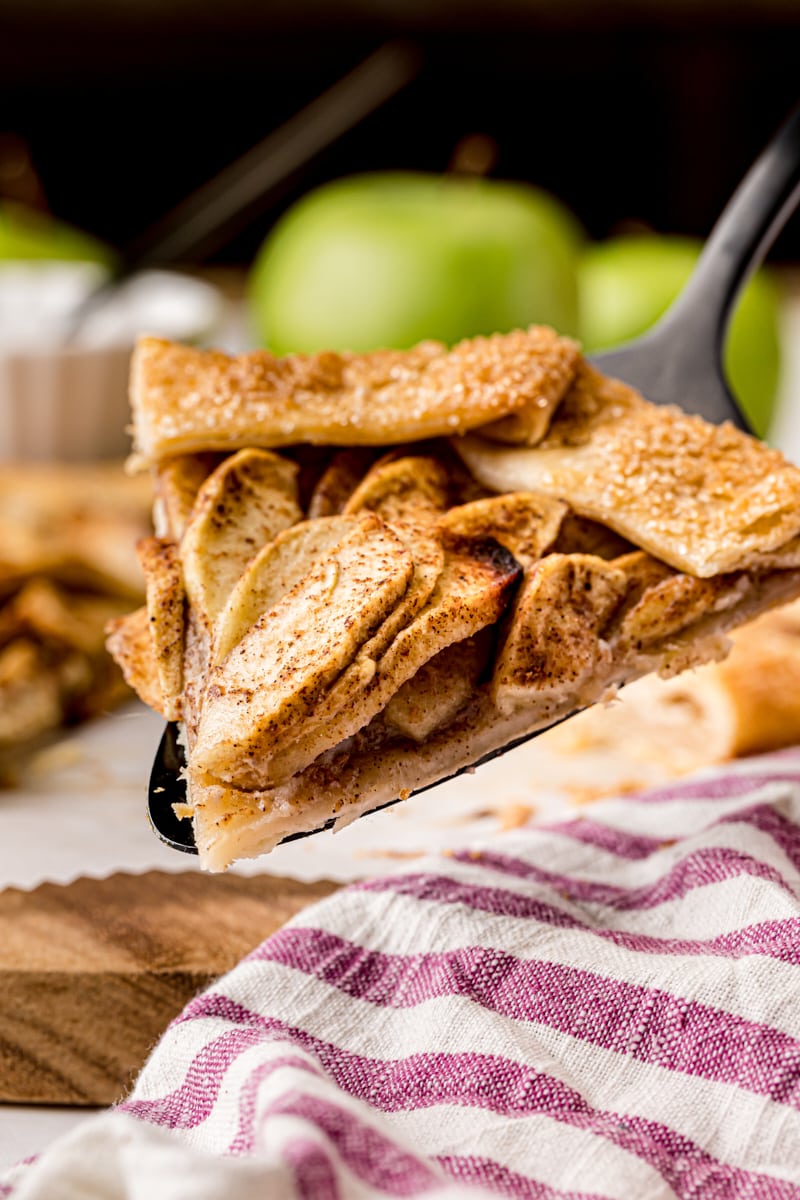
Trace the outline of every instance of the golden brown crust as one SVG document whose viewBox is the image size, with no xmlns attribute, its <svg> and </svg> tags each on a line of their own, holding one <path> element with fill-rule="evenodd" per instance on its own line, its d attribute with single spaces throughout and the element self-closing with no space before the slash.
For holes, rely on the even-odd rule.
<svg viewBox="0 0 800 1200">
<path fill-rule="evenodd" d="M 542 348 L 542 363 L 544 376 L 537 395 L 518 411 L 482 427 L 481 432 L 483 436 L 500 443 L 534 446 L 540 443 L 547 433 L 554 413 L 573 382 L 580 363 L 580 352 L 577 344 L 566 339 L 561 339 L 557 342 L 545 342 Z"/>
<path fill-rule="evenodd" d="M 672 408 L 648 405 L 636 392 L 617 381 L 605 379 L 584 363 L 546 438 L 536 448 L 500 448 L 474 436 L 455 443 L 468 466 L 482 483 L 499 491 L 534 490 L 567 501 L 576 512 L 603 523 L 638 546 L 680 570 L 706 577 L 748 566 L 765 553 L 779 549 L 800 531 L 800 472 L 779 453 L 728 425 L 716 426 Z"/>
<path fill-rule="evenodd" d="M 168 538 L 151 538 L 141 540 L 137 548 L 146 583 L 146 607 L 161 700 L 161 709 L 168 720 L 175 721 L 182 719 L 181 698 L 183 687 L 183 665 L 185 634 L 185 594 L 177 543 Z"/>
<path fill-rule="evenodd" d="M 106 642 L 109 652 L 121 668 L 126 682 L 142 701 L 163 716 L 167 716 L 160 684 L 155 652 L 149 626 L 147 608 L 143 606 L 133 612 L 112 620 L 106 626 Z"/>
<path fill-rule="evenodd" d="M 325 353 L 279 359 L 263 350 L 233 358 L 219 352 L 194 350 L 155 338 L 141 338 L 133 356 L 131 380 L 136 455 L 149 463 L 179 454 L 257 446 L 274 448 L 301 443 L 337 445 L 381 445 L 460 433 L 525 409 L 552 392 L 553 363 L 563 355 L 572 358 L 575 346 L 543 327 L 468 340 L 448 351 L 441 343 L 427 342 L 405 352 L 386 350 L 364 355 Z"/>
</svg>

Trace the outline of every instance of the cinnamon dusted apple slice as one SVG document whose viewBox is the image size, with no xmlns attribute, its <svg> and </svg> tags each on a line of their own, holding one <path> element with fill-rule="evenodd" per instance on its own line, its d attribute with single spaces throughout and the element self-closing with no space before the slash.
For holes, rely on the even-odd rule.
<svg viewBox="0 0 800 1200">
<path fill-rule="evenodd" d="M 140 338 L 132 360 L 131 393 L 135 431 L 135 454 L 149 464 L 177 454 L 257 446 L 274 448 L 304 443 L 320 445 L 388 445 L 463 432 L 535 406 L 541 397 L 550 398 L 561 360 L 573 363 L 575 344 L 543 327 L 470 339 L 449 349 L 437 342 L 425 342 L 407 351 L 384 350 L 362 355 L 327 353 L 278 359 L 265 350 L 233 358 L 216 351 L 200 351 L 154 338 Z"/>
<path fill-rule="evenodd" d="M 442 468 L 432 459 L 408 457 L 377 464 L 367 475 L 346 506 L 347 512 L 339 516 L 305 523 L 304 542 L 322 548 L 319 538 L 328 539 L 328 531 L 348 522 L 364 521 L 364 513 L 373 512 L 382 518 L 413 560 L 413 572 L 404 596 L 366 640 L 355 657 L 303 722 L 302 745 L 321 740 L 320 730 L 345 707 L 352 718 L 360 697 L 375 678 L 377 661 L 394 639 L 426 605 L 444 568 L 444 553 L 435 530 L 435 521 L 446 504 L 446 475 Z M 261 603 L 261 586 L 251 578 L 257 574 L 271 588 L 277 573 L 272 551 L 267 550 L 235 588 L 227 612 L 231 611 L 239 598 L 249 617 Z M 281 743 L 277 739 L 272 747 L 266 748 L 258 763 L 248 769 L 248 777 L 262 783 L 273 775 L 275 760 L 280 757 Z M 218 659 L 231 643 L 225 612 L 220 620 Z M 279 554 L 295 544 L 290 531 L 274 545 Z M 293 743 L 299 731 L 287 724 L 282 731 L 282 744 Z M 292 753 L 305 753 L 297 747 Z"/>
<path fill-rule="evenodd" d="M 194 772 L 239 781 L 260 764 L 287 727 L 310 716 L 323 693 L 354 658 L 358 650 L 403 597 L 414 569 L 410 553 L 378 517 L 364 514 L 355 529 L 268 612 L 263 614 L 222 662 L 209 672 L 192 757 Z"/>
<path fill-rule="evenodd" d="M 355 658 L 320 701 L 313 714 L 303 724 L 302 731 L 288 728 L 284 731 L 286 744 L 293 743 L 285 753 L 276 744 L 273 755 L 265 755 L 258 770 L 257 782 L 261 784 L 285 772 L 284 758 L 294 761 L 305 757 L 308 745 L 319 745 L 326 737 L 341 736 L 338 730 L 355 722 L 354 729 L 370 720 L 374 707 L 365 716 L 360 706 L 371 704 L 366 692 L 375 679 L 378 661 L 395 639 L 424 608 L 432 595 L 444 568 L 445 555 L 435 524 L 446 504 L 447 474 L 436 461 L 426 457 L 405 457 L 380 462 L 369 472 L 346 506 L 347 514 L 329 521 L 354 520 L 356 513 L 372 511 L 381 517 L 410 553 L 414 562 L 413 574 L 404 597 L 361 648 Z M 312 528 L 323 521 L 308 522 Z"/>
<path fill-rule="evenodd" d="M 332 687 L 300 731 L 286 730 L 286 742 L 292 745 L 282 753 L 276 746 L 275 756 L 262 761 L 257 783 L 284 776 L 287 762 L 305 761 L 309 748 L 343 735 L 341 729 L 357 728 L 368 721 L 375 710 L 375 681 L 378 661 L 394 640 L 427 604 L 442 573 L 445 557 L 435 524 L 447 505 L 448 473 L 436 460 L 425 456 L 407 456 L 399 458 L 390 457 L 375 464 L 352 494 L 345 507 L 348 514 L 371 510 L 380 515 L 412 554 L 414 571 L 409 587 L 402 601 L 364 645 L 354 660 Z"/>
<path fill-rule="evenodd" d="M 379 657 L 398 633 L 420 612 L 431 596 L 444 567 L 444 552 L 435 524 L 447 506 L 447 473 L 436 460 L 428 457 L 409 456 L 379 462 L 366 475 L 345 506 L 345 513 L 374 512 L 386 522 L 411 553 L 414 563 L 414 572 L 407 592 L 401 603 L 363 649 L 362 655 L 374 659 Z"/>
<path fill-rule="evenodd" d="M 161 462 L 153 471 L 154 483 L 153 515 L 156 532 L 159 536 L 168 536 L 178 543 L 182 537 L 200 488 L 209 476 L 221 463 L 221 455 L 211 453 L 179 455 Z"/>
<path fill-rule="evenodd" d="M 632 553 L 617 561 L 631 579 L 628 596 L 609 633 L 616 658 L 638 668 L 638 673 L 656 668 L 665 678 L 706 661 L 720 660 L 729 652 L 730 643 L 723 633 L 764 608 L 764 595 L 781 586 L 790 588 L 797 575 L 791 549 L 787 555 L 787 569 L 771 572 L 743 571 L 702 579 L 680 573 L 642 553 Z"/>
<path fill-rule="evenodd" d="M 684 630 L 654 639 L 647 654 L 628 658 L 620 648 L 607 656 L 579 689 L 566 685 L 563 690 L 531 688 L 524 701 L 507 712 L 500 711 L 493 700 L 491 685 L 478 686 L 453 719 L 438 726 L 420 742 L 398 733 L 381 713 L 365 728 L 277 786 L 253 791 L 218 785 L 192 787 L 194 827 L 202 865 L 213 870 L 221 869 L 237 856 L 265 853 L 286 835 L 317 829 L 334 819 L 338 828 L 369 810 L 432 784 L 514 742 L 597 699 L 602 690 L 660 668 L 667 668 L 682 649 L 687 665 L 691 652 L 709 659 L 727 631 L 757 613 L 800 592 L 800 571 L 788 570 L 750 576 L 747 594 L 737 587 L 735 604 L 690 623 Z M 620 569 L 597 559 L 592 565 L 616 594 L 620 580 L 605 574 L 607 570 L 636 579 L 636 564 L 628 563 Z M 574 594 L 571 587 L 559 594 L 562 604 Z"/>
<path fill-rule="evenodd" d="M 379 656 L 392 639 L 421 609 L 431 595 L 444 566 L 444 554 L 436 527 L 436 521 L 447 508 L 447 472 L 434 458 L 420 456 L 405 456 L 381 461 L 373 466 L 353 493 L 345 506 L 344 513 L 374 512 L 391 527 L 410 552 L 414 561 L 414 574 L 404 601 L 381 628 L 375 638 L 364 650 L 372 657 Z"/>
<path fill-rule="evenodd" d="M 726 632 L 766 607 L 790 596 L 800 584 L 798 571 L 739 572 L 703 579 L 683 574 L 639 551 L 609 562 L 589 555 L 549 554 L 531 570 L 518 599 L 506 639 L 498 655 L 492 685 L 492 697 L 500 713 L 535 712 L 543 702 L 580 708 L 596 701 L 606 689 L 654 670 L 669 676 L 699 663 L 723 657 L 729 648 Z"/>
<path fill-rule="evenodd" d="M 469 702 L 490 660 L 494 644 L 493 630 L 488 626 L 478 634 L 447 647 L 421 667 L 392 697 L 383 712 L 383 718 L 389 727 L 419 743 L 429 737 L 435 730 L 451 721 Z"/>
<path fill-rule="evenodd" d="M 263 548 L 248 565 L 232 590 L 217 620 L 210 652 L 212 666 L 222 661 L 263 614 L 269 611 L 311 571 L 338 547 L 348 535 L 359 530 L 362 524 L 357 517 L 335 516 L 299 523 L 285 530 Z"/>
<path fill-rule="evenodd" d="M 756 557 L 779 548 L 800 532 L 800 472 L 775 451 L 729 425 L 716 426 L 674 408 L 649 405 L 632 388 L 602 376 L 585 362 L 543 441 L 534 448 L 502 448 L 472 436 L 454 443 L 472 472 L 485 485 L 497 491 L 534 490 L 564 500 L 578 513 L 603 523 L 634 544 L 682 571 L 706 577 L 746 567 Z"/>
<path fill-rule="evenodd" d="M 568 512 L 567 505 L 539 494 L 517 492 L 484 498 L 451 509 L 439 519 L 438 528 L 445 541 L 491 537 L 505 547 L 523 567 L 528 567 L 551 549 L 559 534 L 563 522 Z"/>
<path fill-rule="evenodd" d="M 399 458 L 391 457 L 376 464 L 364 477 L 353 492 L 343 509 L 346 514 L 367 510 L 378 512 L 387 523 L 410 522 L 417 524 L 429 522 L 446 509 L 448 500 L 448 479 L 446 471 L 437 460 L 428 456 L 405 456 Z"/>
<path fill-rule="evenodd" d="M 551 553 L 531 568 L 515 605 L 508 634 L 498 656 L 492 682 L 492 696 L 499 711 L 506 714 L 518 706 L 550 698 L 578 707 L 598 697 L 592 694 L 595 682 L 602 693 L 612 659 L 611 648 L 601 635 L 627 592 L 628 580 L 626 573 L 605 560 L 588 555 L 563 555 Z"/>
<path fill-rule="evenodd" d="M 230 781 L 250 786 L 280 782 L 300 771 L 319 756 L 363 728 L 424 665 L 448 646 L 461 642 L 498 621 L 508 604 L 521 572 L 516 560 L 499 544 L 486 541 L 463 545 L 460 553 L 446 551 L 444 568 L 428 603 L 415 619 L 398 633 L 378 662 L 376 671 L 365 687 L 346 689 L 338 684 L 331 689 L 329 708 L 334 710 L 324 722 L 319 713 L 301 728 L 295 740 L 284 748 L 279 748 L 272 759 L 260 762 L 260 774 Z"/>
<path fill-rule="evenodd" d="M 243 450 L 224 461 L 200 487 L 183 535 L 181 554 L 186 592 L 195 615 L 210 629 L 247 564 L 265 544 L 272 541 L 277 534 L 302 518 L 296 495 L 296 464 L 267 451 Z"/>
<path fill-rule="evenodd" d="M 642 567 L 651 569 L 650 579 L 638 599 L 623 615 L 615 638 L 616 646 L 624 651 L 644 651 L 697 622 L 733 606 L 750 588 L 751 582 L 747 575 L 741 572 L 702 579 L 673 571 L 653 559 Z M 625 560 L 629 563 L 639 555 L 631 555 Z"/>
<path fill-rule="evenodd" d="M 341 513 L 352 494 L 361 482 L 374 461 L 377 451 L 367 447 L 361 447 L 342 450 L 336 453 L 314 488 L 309 503 L 307 513 L 309 519 L 331 516 Z"/>
</svg>

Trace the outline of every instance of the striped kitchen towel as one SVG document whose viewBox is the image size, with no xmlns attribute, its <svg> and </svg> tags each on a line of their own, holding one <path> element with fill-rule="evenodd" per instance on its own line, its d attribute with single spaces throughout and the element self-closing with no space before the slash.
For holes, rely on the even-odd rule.
<svg viewBox="0 0 800 1200">
<path fill-rule="evenodd" d="M 740 763 L 631 798 L 596 805 L 575 819 L 498 836 L 482 846 L 422 862 L 405 872 L 354 885 L 301 914 L 185 1009 L 156 1047 L 127 1103 L 81 1126 L 5 1179 L 5 1192 L 17 1200 L 201 1200 L 498 1195 L 538 1199 L 800 1198 L 800 749 Z"/>
</svg>

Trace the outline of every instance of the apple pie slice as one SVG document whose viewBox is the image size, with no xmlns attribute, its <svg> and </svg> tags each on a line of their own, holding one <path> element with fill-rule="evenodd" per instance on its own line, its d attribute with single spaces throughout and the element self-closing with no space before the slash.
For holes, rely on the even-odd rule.
<svg viewBox="0 0 800 1200">
<path fill-rule="evenodd" d="M 430 343 L 405 353 L 276 359 L 264 351 L 234 359 L 145 338 L 137 349 L 131 379 L 138 463 L 149 465 L 156 483 L 156 536 L 139 545 L 148 605 L 112 623 L 108 645 L 141 697 L 183 728 L 189 790 L 181 814 L 192 821 L 202 865 L 214 870 L 269 850 L 290 834 L 336 825 L 425 787 L 611 694 L 624 683 L 654 671 L 667 676 L 728 653 L 727 632 L 768 608 L 800 595 L 800 473 L 776 452 L 728 426 L 715 427 L 672 408 L 656 408 L 623 384 L 603 377 L 582 360 L 573 342 L 536 328 L 444 348 Z"/>
</svg>

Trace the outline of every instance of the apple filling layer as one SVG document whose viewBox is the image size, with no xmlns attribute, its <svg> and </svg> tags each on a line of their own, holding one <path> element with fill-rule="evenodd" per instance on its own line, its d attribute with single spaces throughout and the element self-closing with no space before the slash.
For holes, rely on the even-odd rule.
<svg viewBox="0 0 800 1200">
<path fill-rule="evenodd" d="M 147 608 L 114 622 L 108 645 L 145 701 L 185 727 L 189 817 L 204 866 L 221 870 L 236 858 L 264 853 L 289 834 L 341 823 L 430 784 L 605 696 L 622 684 L 654 670 L 669 675 L 727 653 L 726 632 L 767 608 L 800 595 L 800 472 L 753 438 L 659 407 L 583 364 L 573 344 L 544 329 L 463 343 L 449 354 L 441 347 L 337 359 L 327 376 L 316 359 L 229 358 L 147 340 L 139 348 L 133 374 L 137 443 L 155 475 L 157 535 L 139 545 L 147 583 Z M 453 428 L 470 436 L 444 440 Z"/>
</svg>

